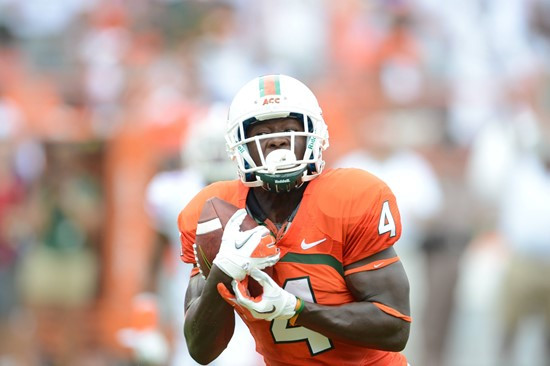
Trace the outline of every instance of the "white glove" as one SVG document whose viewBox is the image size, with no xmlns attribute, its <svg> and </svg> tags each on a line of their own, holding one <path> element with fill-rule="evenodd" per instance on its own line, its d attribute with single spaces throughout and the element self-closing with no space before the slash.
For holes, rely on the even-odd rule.
<svg viewBox="0 0 550 366">
<path fill-rule="evenodd" d="M 248 294 L 245 282 L 232 281 L 232 285 L 236 298 L 236 302 L 241 306 L 249 310 L 253 317 L 270 321 L 274 319 L 290 319 L 302 310 L 302 300 L 283 289 L 266 273 L 257 269 L 253 269 L 250 274 L 263 288 L 263 293 L 257 297 L 253 298 Z"/>
<path fill-rule="evenodd" d="M 254 268 L 262 269 L 274 265 L 279 259 L 279 248 L 275 245 L 275 240 L 266 227 L 260 225 L 244 232 L 240 231 L 240 226 L 247 214 L 245 209 L 241 209 L 236 211 L 226 224 L 222 238 L 222 242 L 218 253 L 212 262 L 226 274 L 236 280 L 243 280 L 248 273 Z"/>
</svg>

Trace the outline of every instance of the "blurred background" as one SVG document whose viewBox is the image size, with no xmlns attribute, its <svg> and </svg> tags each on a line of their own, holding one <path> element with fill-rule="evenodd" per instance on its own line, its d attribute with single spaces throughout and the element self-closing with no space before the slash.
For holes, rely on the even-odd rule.
<svg viewBox="0 0 550 366">
<path fill-rule="evenodd" d="M 324 155 L 329 167 L 357 166 L 383 177 L 396 194 L 404 224 L 402 239 L 395 245 L 410 278 L 413 327 L 405 353 L 412 366 L 550 366 L 550 73 L 550 1 L 546 0 L 377 0 L 257 0 L 0 0 L 0 365 L 192 365 L 182 340 L 183 298 L 190 268 L 179 261 L 176 215 L 191 196 L 206 183 L 236 176 L 224 155 L 222 138 L 226 108 L 235 92 L 249 79 L 265 73 L 285 73 L 304 81 L 318 97 L 329 129 L 331 146 Z M 242 329 L 216 365 L 261 365 Z"/>
</svg>

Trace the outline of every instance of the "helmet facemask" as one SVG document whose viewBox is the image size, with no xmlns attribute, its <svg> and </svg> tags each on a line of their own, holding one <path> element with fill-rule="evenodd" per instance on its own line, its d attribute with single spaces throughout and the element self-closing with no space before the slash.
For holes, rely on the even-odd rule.
<svg viewBox="0 0 550 366">
<path fill-rule="evenodd" d="M 281 82 L 281 95 L 272 96 L 268 95 L 262 96 L 252 104 L 252 110 L 240 115 L 241 118 L 233 119 L 230 111 L 228 130 L 226 136 L 228 149 L 231 157 L 237 164 L 240 177 L 244 184 L 251 187 L 257 187 L 261 186 L 268 190 L 276 192 L 286 192 L 299 187 L 305 182 L 315 178 L 320 174 L 324 166 L 322 158 L 322 152 L 328 145 L 328 132 L 315 98 L 306 86 L 294 79 L 283 75 L 270 77 L 280 77 L 285 83 Z M 248 129 L 255 123 L 282 118 L 293 118 L 301 122 L 303 131 L 290 131 L 262 134 L 251 137 L 247 136 Z M 267 156 L 261 147 L 262 140 L 275 138 L 289 138 L 289 148 L 271 151 Z M 296 141 L 301 138 L 305 138 L 305 150 L 303 155 L 296 156 Z M 254 143 L 259 156 L 258 161 L 254 161 L 248 147 Z M 288 96 L 284 94 L 286 84 L 289 90 L 293 87 L 298 87 L 298 93 L 290 91 Z M 279 100 L 273 105 L 265 106 L 267 100 Z M 238 93 L 231 107 L 240 98 Z M 306 94 L 304 98 L 300 99 L 295 96 L 301 97 Z"/>
</svg>

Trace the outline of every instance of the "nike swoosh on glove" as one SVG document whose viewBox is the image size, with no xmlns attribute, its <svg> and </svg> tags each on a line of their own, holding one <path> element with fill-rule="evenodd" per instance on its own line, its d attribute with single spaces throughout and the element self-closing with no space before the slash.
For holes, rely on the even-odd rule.
<svg viewBox="0 0 550 366">
<path fill-rule="evenodd" d="M 243 280 L 252 269 L 262 269 L 274 265 L 279 259 L 280 253 L 274 238 L 266 227 L 261 225 L 246 231 L 240 231 L 240 227 L 247 214 L 245 209 L 238 209 L 228 221 L 225 227 L 219 251 L 214 260 L 212 262 L 226 274 L 236 280 Z"/>
<path fill-rule="evenodd" d="M 232 281 L 232 286 L 235 293 L 236 301 L 241 307 L 248 309 L 254 318 L 267 320 L 280 319 L 290 319 L 296 314 L 298 301 L 297 297 L 283 289 L 266 273 L 257 269 L 253 269 L 249 274 L 263 287 L 263 293 L 256 297 L 251 297 L 247 290 L 247 283 L 244 281 Z"/>
</svg>

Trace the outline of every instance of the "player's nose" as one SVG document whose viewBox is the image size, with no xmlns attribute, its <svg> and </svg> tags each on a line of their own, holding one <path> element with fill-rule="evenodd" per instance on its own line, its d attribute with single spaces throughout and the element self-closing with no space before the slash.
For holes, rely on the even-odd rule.
<svg viewBox="0 0 550 366">
<path fill-rule="evenodd" d="M 288 149 L 290 148 L 290 138 L 288 137 L 282 136 L 280 137 L 276 137 L 269 139 L 267 143 L 267 147 L 272 150 L 285 148 Z"/>
</svg>

